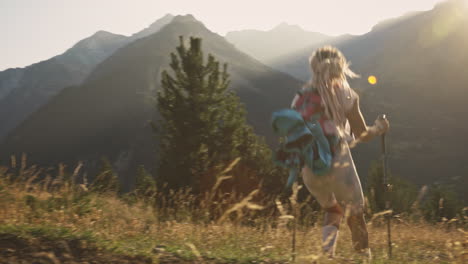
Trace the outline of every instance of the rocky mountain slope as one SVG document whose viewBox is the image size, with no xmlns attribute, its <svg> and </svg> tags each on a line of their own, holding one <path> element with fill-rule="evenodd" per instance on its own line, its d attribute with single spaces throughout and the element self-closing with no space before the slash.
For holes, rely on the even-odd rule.
<svg viewBox="0 0 468 264">
<path fill-rule="evenodd" d="M 222 62 L 227 62 L 232 81 L 231 88 L 237 92 L 248 111 L 248 120 L 255 128 L 257 133 L 263 135 L 272 135 L 269 123 L 271 112 L 282 106 L 287 106 L 294 93 L 300 87 L 301 82 L 283 73 L 273 70 L 239 51 L 222 37 L 206 29 L 203 24 L 190 16 L 177 16 L 172 22 L 158 32 L 148 37 L 137 40 L 120 49 L 98 66 L 83 84 L 66 88 L 38 111 L 34 113 L 7 138 L 2 145 L 3 154 L 27 152 L 31 162 L 43 165 L 52 165 L 62 162 L 72 165 L 80 160 L 85 162 L 87 168 L 98 168 L 100 156 L 107 156 L 120 174 L 129 175 L 133 173 L 136 165 L 143 164 L 150 169 L 154 165 L 157 151 L 149 122 L 155 119 L 154 91 L 160 86 L 160 72 L 168 67 L 170 53 L 175 51 L 180 36 L 194 36 L 203 38 L 203 49 L 207 54 L 211 53 Z"/>
</svg>

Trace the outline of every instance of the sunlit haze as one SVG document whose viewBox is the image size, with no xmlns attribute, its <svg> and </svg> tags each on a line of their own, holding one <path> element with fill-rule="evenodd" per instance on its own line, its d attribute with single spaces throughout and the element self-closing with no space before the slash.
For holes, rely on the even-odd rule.
<svg viewBox="0 0 468 264">
<path fill-rule="evenodd" d="M 229 31 L 247 29 L 269 30 L 282 22 L 298 25 L 306 30 L 335 35 L 346 33 L 361 34 L 368 32 L 372 26 L 384 19 L 399 16 L 411 11 L 428 10 L 442 0 L 353 0 L 294 0 L 290 1 L 252 0 L 223 1 L 207 0 L 190 1 L 174 0 L 130 0 L 86 0 L 74 1 L 52 0 L 1 0 L 0 5 L 0 30 L 2 37 L 0 44 L 0 70 L 15 67 L 23 67 L 62 53 L 78 41 L 91 35 L 98 30 L 105 30 L 117 34 L 130 35 L 146 27 L 153 22 L 168 13 L 175 15 L 190 13 L 205 24 L 209 29 L 222 35 Z"/>
</svg>

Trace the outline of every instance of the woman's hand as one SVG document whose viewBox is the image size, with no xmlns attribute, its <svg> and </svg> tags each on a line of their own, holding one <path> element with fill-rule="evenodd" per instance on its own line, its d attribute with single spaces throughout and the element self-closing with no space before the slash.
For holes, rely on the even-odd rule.
<svg viewBox="0 0 468 264">
<path fill-rule="evenodd" d="M 389 127 L 389 123 L 387 119 L 386 119 L 384 115 L 381 116 L 375 121 L 373 126 L 367 126 L 360 110 L 359 103 L 359 99 L 357 99 L 354 104 L 352 109 L 347 115 L 347 117 L 351 127 L 351 129 L 356 138 L 360 142 L 367 142 L 376 136 L 380 135 L 388 131 Z"/>
<path fill-rule="evenodd" d="M 390 126 L 389 123 L 388 119 L 386 119 L 385 115 L 381 115 L 375 120 L 373 128 L 374 129 L 376 134 L 379 135 L 381 135 L 387 132 L 388 131 Z"/>
</svg>

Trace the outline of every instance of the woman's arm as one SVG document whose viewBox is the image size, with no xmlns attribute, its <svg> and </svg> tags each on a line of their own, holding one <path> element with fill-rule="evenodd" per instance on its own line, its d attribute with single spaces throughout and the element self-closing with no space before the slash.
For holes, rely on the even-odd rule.
<svg viewBox="0 0 468 264">
<path fill-rule="evenodd" d="M 347 118 L 350 124 L 352 133 L 355 135 L 356 139 L 361 142 L 365 142 L 369 141 L 376 136 L 380 135 L 386 132 L 389 128 L 389 122 L 385 119 L 382 120 L 378 119 L 374 122 L 376 123 L 372 126 L 367 126 L 365 122 L 364 118 L 360 110 L 359 103 L 359 98 L 356 98 L 352 108 L 347 114 Z"/>
</svg>

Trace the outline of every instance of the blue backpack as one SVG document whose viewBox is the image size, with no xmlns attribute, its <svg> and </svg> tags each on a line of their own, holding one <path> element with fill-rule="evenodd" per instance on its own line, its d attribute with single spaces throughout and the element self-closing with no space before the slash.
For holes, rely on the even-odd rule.
<svg viewBox="0 0 468 264">
<path fill-rule="evenodd" d="M 285 188 L 290 188 L 296 180 L 298 175 L 304 166 L 308 166 L 315 174 L 320 176 L 328 173 L 332 167 L 332 160 L 335 147 L 339 138 L 335 135 L 327 135 L 323 127 L 324 121 L 326 121 L 322 108 L 318 105 L 321 101 L 317 92 L 313 92 L 300 93 L 292 109 L 284 109 L 277 111 L 272 114 L 271 124 L 274 132 L 283 139 L 278 150 L 274 153 L 273 160 L 279 166 L 289 169 L 289 177 Z"/>
</svg>

